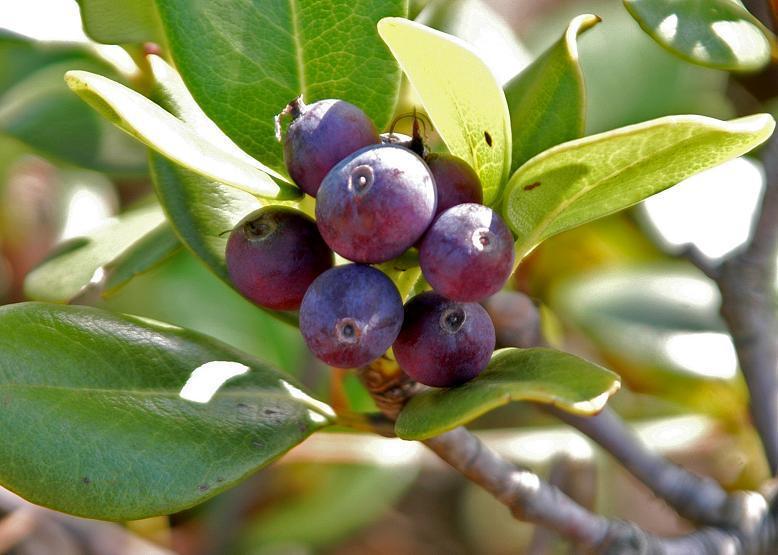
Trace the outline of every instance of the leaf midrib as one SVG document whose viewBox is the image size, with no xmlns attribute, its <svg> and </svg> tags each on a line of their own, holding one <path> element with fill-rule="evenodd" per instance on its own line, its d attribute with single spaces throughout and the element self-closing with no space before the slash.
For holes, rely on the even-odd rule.
<svg viewBox="0 0 778 555">
<path fill-rule="evenodd" d="M 23 389 L 61 391 L 86 393 L 134 395 L 139 396 L 147 396 L 180 397 L 180 390 L 146 389 L 117 389 L 82 386 L 58 386 L 42 384 L 6 383 L 0 385 L 0 390 L 7 389 Z M 264 390 L 249 389 L 240 391 L 231 389 L 232 390 L 217 391 L 212 398 L 219 396 L 241 397 L 278 398 L 299 403 L 308 407 L 316 408 L 311 405 L 282 392 L 271 392 Z"/>
<path fill-rule="evenodd" d="M 298 18 L 298 11 L 297 0 L 289 0 L 290 16 L 292 24 L 292 31 L 291 35 L 295 46 L 295 57 L 300 93 L 303 97 L 307 97 L 307 81 L 305 75 L 304 52 L 302 44 Z"/>
</svg>

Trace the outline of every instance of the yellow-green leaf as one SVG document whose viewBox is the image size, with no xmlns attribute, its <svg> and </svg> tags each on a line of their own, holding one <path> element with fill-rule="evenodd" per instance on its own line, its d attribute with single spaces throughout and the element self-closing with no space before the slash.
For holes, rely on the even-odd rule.
<svg viewBox="0 0 778 555">
<path fill-rule="evenodd" d="M 96 286 L 102 285 L 106 265 L 113 262 L 128 251 L 135 250 L 136 245 L 154 231 L 165 226 L 165 218 L 159 206 L 155 204 L 127 212 L 114 221 L 105 226 L 99 228 L 85 237 L 76 238 L 64 244 L 45 261 L 26 276 L 24 287 L 26 296 L 35 300 L 61 303 L 68 302 L 81 293 L 92 283 Z"/>
<path fill-rule="evenodd" d="M 378 25 L 379 34 L 389 47 L 418 94 L 429 117 L 451 153 L 464 159 L 476 170 L 483 184 L 485 203 L 490 204 L 497 199 L 510 168 L 511 144 L 510 118 L 504 94 L 495 77 L 483 61 L 462 40 L 403 18 L 383 18 Z"/>
<path fill-rule="evenodd" d="M 71 71 L 66 74 L 66 81 L 71 89 L 120 128 L 170 160 L 197 173 L 260 197 L 275 198 L 299 198 L 299 190 L 283 181 L 277 174 L 272 178 L 270 170 L 257 161 L 250 162 L 248 156 L 238 156 L 200 136 L 195 130 L 150 100 L 126 87 L 102 76 L 84 71 Z"/>
<path fill-rule="evenodd" d="M 769 114 L 759 114 L 726 122 L 701 116 L 669 116 L 564 143 L 542 153 L 524 164 L 511 178 L 507 186 L 503 206 L 504 216 L 517 237 L 517 262 L 539 243 L 550 236 L 628 207 L 676 184 L 694 174 L 746 153 L 766 140 L 773 132 L 775 122 Z"/>
<path fill-rule="evenodd" d="M 554 405 L 563 410 L 578 414 L 593 414 L 602 410 L 608 400 L 620 387 L 619 377 L 611 371 L 572 355 L 551 349 L 534 348 L 530 349 L 504 349 L 496 352 L 487 368 L 478 377 L 463 385 L 449 389 L 431 389 L 414 396 L 399 415 L 395 429 L 398 436 L 405 439 L 423 440 L 467 423 L 492 410 L 513 401 L 529 401 Z"/>
<path fill-rule="evenodd" d="M 77 0 L 80 8 L 82 24 L 86 33 L 95 41 L 107 44 L 142 43 L 150 41 L 159 42 L 163 40 L 163 33 L 154 0 Z"/>
</svg>

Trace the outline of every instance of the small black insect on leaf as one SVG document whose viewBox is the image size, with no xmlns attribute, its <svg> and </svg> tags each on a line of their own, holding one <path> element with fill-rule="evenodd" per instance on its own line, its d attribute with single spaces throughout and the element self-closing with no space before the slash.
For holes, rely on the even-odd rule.
<svg viewBox="0 0 778 555">
<path fill-rule="evenodd" d="M 489 147 L 492 147 L 493 142 L 491 134 L 487 131 L 484 131 L 484 136 L 485 140 Z"/>
<path fill-rule="evenodd" d="M 542 184 L 539 182 L 535 182 L 524 186 L 523 189 L 523 190 L 528 191 L 532 190 L 540 186 Z"/>
</svg>

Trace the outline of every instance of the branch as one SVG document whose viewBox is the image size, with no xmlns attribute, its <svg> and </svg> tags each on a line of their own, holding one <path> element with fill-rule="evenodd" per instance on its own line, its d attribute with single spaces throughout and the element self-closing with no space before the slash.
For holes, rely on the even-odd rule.
<svg viewBox="0 0 778 555">
<path fill-rule="evenodd" d="M 672 463 L 662 456 L 649 450 L 626 426 L 619 416 L 607 407 L 596 416 L 586 417 L 571 414 L 554 407 L 542 407 L 564 422 L 574 427 L 597 443 L 608 452 L 626 469 L 672 507 L 679 515 L 692 521 L 709 525 L 740 528 L 754 526 L 749 507 L 765 499 L 755 492 L 736 492 L 731 494 L 722 489 L 720 485 L 710 478 L 698 476 Z"/>
<path fill-rule="evenodd" d="M 729 329 L 737 353 L 739 364 L 750 393 L 750 411 L 753 422 L 761 440 L 772 475 L 778 474 L 778 382 L 778 323 L 775 304 L 776 256 L 778 249 L 778 135 L 774 134 L 767 144 L 764 159 L 766 187 L 751 241 L 745 249 L 724 262 L 718 268 L 712 269 L 693 256 L 690 260 L 715 281 L 721 293 L 721 314 Z"/>
<path fill-rule="evenodd" d="M 422 442 L 443 460 L 470 480 L 490 493 L 508 508 L 517 519 L 547 527 L 593 552 L 609 555 L 615 554 L 654 555 L 750 555 L 772 552 L 766 546 L 774 546 L 778 536 L 778 527 L 763 498 L 756 496 L 749 507 L 749 519 L 743 520 L 751 527 L 731 528 L 706 527 L 686 536 L 670 539 L 654 536 L 632 523 L 610 519 L 594 514 L 528 469 L 510 464 L 483 444 L 479 439 L 462 427 Z M 409 380 L 398 375 L 398 369 L 382 359 L 376 366 L 360 369 L 359 376 L 386 416 L 393 420 L 414 390 Z"/>
</svg>

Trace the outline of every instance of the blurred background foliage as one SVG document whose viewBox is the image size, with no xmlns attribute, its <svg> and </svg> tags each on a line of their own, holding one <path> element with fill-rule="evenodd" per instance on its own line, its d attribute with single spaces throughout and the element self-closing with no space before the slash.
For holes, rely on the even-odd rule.
<svg viewBox="0 0 778 555">
<path fill-rule="evenodd" d="M 631 209 L 546 240 L 521 266 L 511 286 L 531 297 L 541 309 L 545 334 L 552 345 L 602 363 L 621 374 L 626 386 L 611 403 L 653 447 L 698 472 L 708 474 L 730 488 L 756 486 L 767 473 L 747 417 L 747 396 L 730 339 L 718 315 L 718 293 L 710 281 L 677 255 L 690 243 L 711 258 L 722 258 L 746 241 L 764 183 L 760 161 L 744 157 L 702 174 Z M 514 521 L 498 503 L 428 457 L 420 446 L 395 440 L 343 433 L 319 434 L 241 486 L 189 512 L 125 525 L 132 533 L 181 554 L 298 554 L 525 553 L 568 552 L 554 538 Z M 92 43 L 82 31 L 78 4 L 70 0 L 30 0 L 0 9 L 0 302 L 24 300 L 24 277 L 53 251 L 82 246 L 88 235 L 116 224 L 116 216 L 137 205 L 153 203 L 144 148 L 115 128 L 67 89 L 61 76 L 67 69 L 89 69 L 143 90 L 133 59 L 140 60 L 140 45 L 109 46 Z M 597 13 L 604 21 L 578 41 L 588 97 L 587 133 L 594 133 L 664 115 L 694 113 L 725 119 L 754 111 L 759 102 L 776 105 L 725 72 L 690 65 L 672 56 L 644 34 L 620 3 L 612 0 L 430 0 L 411 1 L 411 16 L 470 42 L 504 83 L 556 40 L 571 18 L 582 13 Z M 73 300 L 189 327 L 216 337 L 292 373 L 319 396 L 335 406 L 365 413 L 375 408 L 351 373 L 328 370 L 312 359 L 296 330 L 265 315 L 218 280 L 171 236 L 164 241 L 165 256 L 151 264 L 137 264 L 139 275 L 126 276 L 105 296 L 85 289 Z M 582 501 L 606 514 L 632 519 L 653 532 L 673 534 L 688 526 L 588 442 L 531 405 L 514 404 L 487 415 L 475 424 L 492 446 L 516 462 L 530 464 Z M 16 543 L 17 553 L 41 553 L 41 539 L 31 536 Z M 406 82 L 397 113 L 408 113 L 415 100 Z"/>
</svg>

